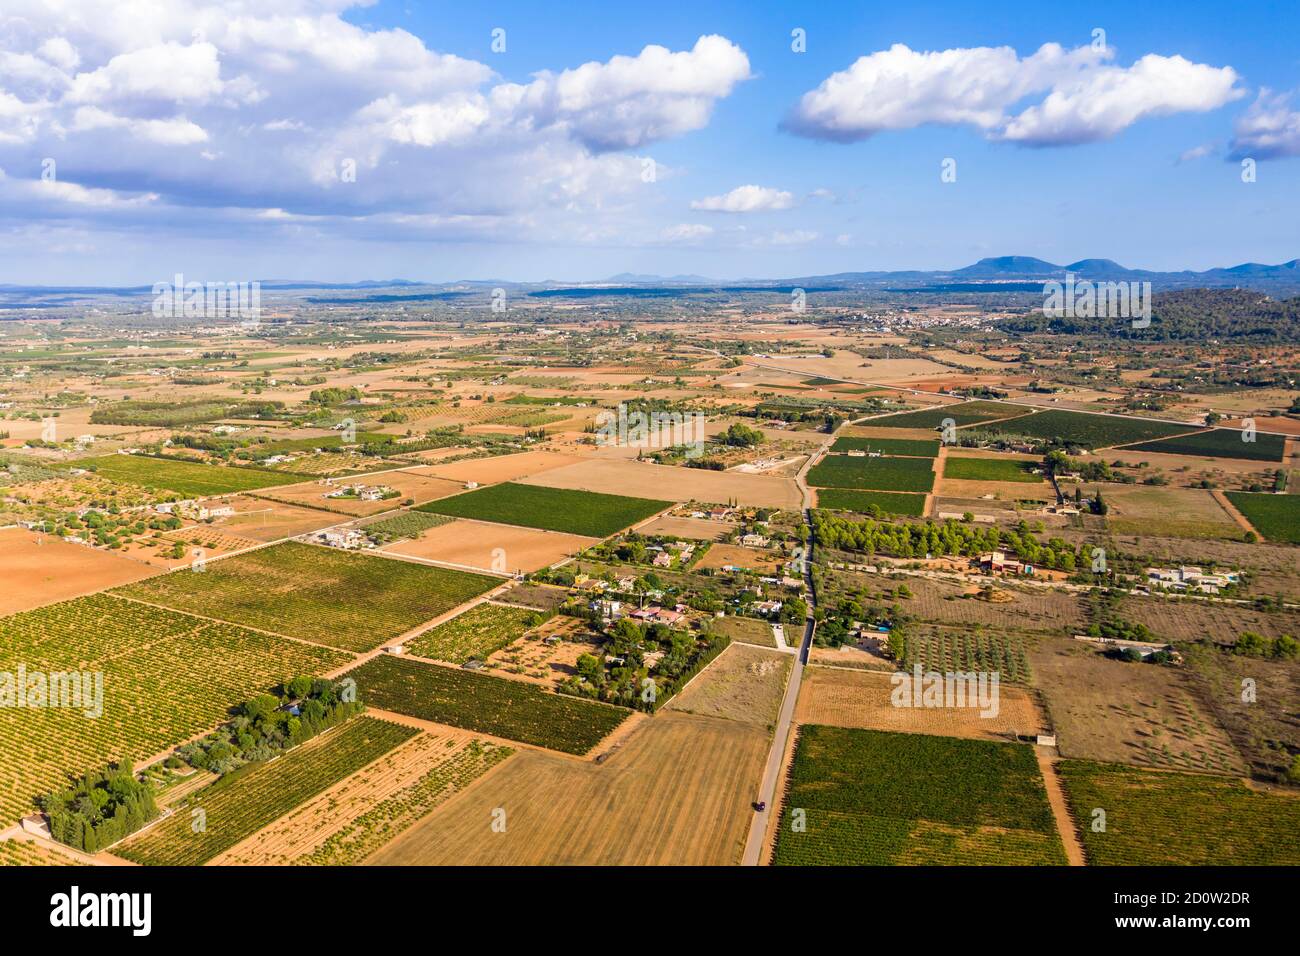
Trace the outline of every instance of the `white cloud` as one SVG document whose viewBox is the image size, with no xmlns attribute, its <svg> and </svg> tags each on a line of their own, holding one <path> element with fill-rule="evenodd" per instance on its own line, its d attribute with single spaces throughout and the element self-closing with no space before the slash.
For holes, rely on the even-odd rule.
<svg viewBox="0 0 1300 956">
<path fill-rule="evenodd" d="M 820 237 L 818 232 L 806 230 L 781 231 L 779 230 L 758 238 L 753 241 L 755 245 L 782 246 L 804 245 L 815 241 Z"/>
<path fill-rule="evenodd" d="M 751 184 L 737 187 L 727 193 L 692 201 L 690 207 L 696 210 L 715 212 L 742 213 L 790 209 L 794 202 L 794 197 L 790 192 Z"/>
<path fill-rule="evenodd" d="M 1216 148 L 1215 144 L 1211 143 L 1196 146 L 1186 150 L 1179 155 L 1178 162 L 1181 163 L 1192 162 L 1213 154 Z"/>
<path fill-rule="evenodd" d="M 67 98 L 72 103 L 99 103 L 136 98 L 158 99 L 173 102 L 205 102 L 222 92 L 217 47 L 205 42 L 187 45 L 168 43 L 120 54 L 98 69 L 76 75 Z"/>
<path fill-rule="evenodd" d="M 1234 125 L 1234 135 L 1229 148 L 1229 158 L 1235 161 L 1244 158 L 1265 159 L 1300 156 L 1300 110 L 1292 109 L 1291 103 L 1294 93 L 1275 93 L 1265 88 L 1260 90 L 1256 99 Z"/>
<path fill-rule="evenodd" d="M 711 235 L 714 231 L 712 227 L 702 224 L 677 224 L 664 229 L 661 234 L 662 239 L 669 242 L 692 242 Z"/>
<path fill-rule="evenodd" d="M 928 124 L 973 126 L 988 137 L 1036 146 L 1065 145 L 1109 138 L 1143 118 L 1178 112 L 1212 110 L 1242 95 L 1235 70 L 1193 63 L 1180 56 L 1146 55 L 1128 68 L 1111 65 L 1112 50 L 1087 46 L 1069 50 L 1050 42 L 1023 59 L 1010 47 L 959 48 L 942 51 L 914 51 L 902 44 L 864 56 L 804 95 L 782 126 L 802 136 L 846 142 L 862 140 L 886 130 L 908 129 Z M 1017 114 L 1014 109 L 1027 97 L 1047 94 Z"/>
</svg>

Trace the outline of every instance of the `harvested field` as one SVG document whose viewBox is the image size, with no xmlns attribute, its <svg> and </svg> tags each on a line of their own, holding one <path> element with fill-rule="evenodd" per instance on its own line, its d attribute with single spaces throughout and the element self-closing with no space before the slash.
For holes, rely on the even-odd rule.
<svg viewBox="0 0 1300 956">
<path fill-rule="evenodd" d="M 696 564 L 692 570 L 719 569 L 729 566 L 740 567 L 759 572 L 775 572 L 781 568 L 786 559 L 780 553 L 764 551 L 735 545 L 715 544 L 709 550 Z"/>
<path fill-rule="evenodd" d="M 1153 664 L 1135 664 L 1107 658 L 1089 645 L 1068 639 L 1044 637 L 1030 654 L 1031 664 L 1057 734 L 1059 751 L 1063 757 L 1123 763 L 1156 768 L 1237 774 L 1246 772 L 1244 762 L 1224 730 L 1198 704 L 1188 678 L 1177 669 Z"/>
<path fill-rule="evenodd" d="M 502 579 L 293 542 L 289 542 L 208 564 L 202 572 L 179 571 L 116 590 L 123 596 L 354 651 L 368 650 L 501 584 Z"/>
<path fill-rule="evenodd" d="M 748 722 L 771 729 L 776 722 L 794 655 L 741 644 L 732 644 L 668 703 L 667 708 L 701 715 Z"/>
<path fill-rule="evenodd" d="M 572 465 L 583 461 L 579 457 L 546 451 L 530 451 L 521 453 L 428 466 L 426 470 L 434 476 L 462 483 L 471 481 L 484 485 L 517 480 L 568 465 Z"/>
<path fill-rule="evenodd" d="M 458 518 L 426 531 L 415 538 L 400 541 L 383 547 L 384 551 L 458 566 L 502 573 L 519 571 L 530 572 L 549 566 L 598 542 L 600 538 Z"/>
<path fill-rule="evenodd" d="M 813 666 L 806 669 L 795 714 L 795 722 L 977 739 L 1006 739 L 1011 732 L 1026 734 L 1046 732 L 1046 725 L 1028 692 L 1004 683 L 999 685 L 997 713 L 984 718 L 979 707 L 898 707 L 891 702 L 892 674 L 860 670 L 844 670 Z"/>
<path fill-rule="evenodd" d="M 1010 503 L 1021 501 L 1046 502 L 1056 500 L 1050 484 L 1045 481 L 1034 483 L 1025 482 L 964 480 L 944 477 L 936 483 L 935 493 L 945 497 L 971 499 L 982 499 L 987 495 L 994 498 L 981 508 L 999 508 L 999 501 Z"/>
<path fill-rule="evenodd" d="M 596 492 L 660 498 L 666 495 L 679 502 L 692 500 L 704 503 L 721 503 L 733 500 L 741 505 L 798 510 L 802 501 L 793 479 L 756 474 L 746 474 L 674 467 L 620 459 L 593 459 L 580 463 L 547 471 L 524 480 L 525 484 Z"/>
<path fill-rule="evenodd" d="M 41 534 L 21 528 L 0 529 L 0 579 L 5 583 L 0 595 L 0 616 L 60 601 L 142 579 L 156 573 L 155 569 L 107 550 L 69 543 L 53 535 Z"/>
<path fill-rule="evenodd" d="M 611 756 L 600 764 L 577 762 L 537 751 L 522 751 L 466 793 L 445 804 L 366 861 L 378 865 L 734 865 L 740 862 L 752 812 L 750 806 L 767 751 L 768 735 L 753 724 L 666 711 L 640 725 Z M 492 832 L 489 827 L 498 808 L 506 813 L 506 832 Z"/>
<path fill-rule="evenodd" d="M 685 517 L 677 517 L 665 515 L 657 518 L 640 528 L 639 533 L 650 536 L 658 535 L 711 541 L 715 541 L 734 529 L 734 525 L 723 522 Z"/>
<path fill-rule="evenodd" d="M 507 748 L 451 730 L 420 733 L 393 749 L 374 762 L 212 859 L 211 865 L 353 865 L 416 822 L 421 817 L 456 794 L 513 752 Z"/>
<path fill-rule="evenodd" d="M 671 502 L 600 493 L 587 493 L 547 486 L 504 483 L 483 488 L 422 506 L 421 510 L 458 517 L 604 538 L 669 507 Z"/>
<path fill-rule="evenodd" d="M 336 524 L 341 520 L 339 516 L 311 509 L 254 498 L 242 496 L 226 502 L 237 509 L 235 514 L 218 520 L 214 526 L 230 533 L 264 542 L 274 541 L 307 533 Z"/>
</svg>

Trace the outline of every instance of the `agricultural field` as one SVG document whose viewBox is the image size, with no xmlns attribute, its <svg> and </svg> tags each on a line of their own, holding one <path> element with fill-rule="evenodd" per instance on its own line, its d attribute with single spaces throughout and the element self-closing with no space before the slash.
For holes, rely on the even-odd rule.
<svg viewBox="0 0 1300 956">
<path fill-rule="evenodd" d="M 752 811 L 754 783 L 761 775 L 768 744 L 766 729 L 747 723 L 675 712 L 670 708 L 651 718 L 642 717 L 623 743 L 602 763 L 576 761 L 533 749 L 517 753 L 468 792 L 438 808 L 366 860 L 373 865 L 735 865 L 740 863 Z M 497 810 L 505 813 L 506 832 L 488 835 L 486 824 Z"/>
<path fill-rule="evenodd" d="M 816 491 L 817 508 L 867 513 L 873 506 L 889 514 L 919 517 L 923 515 L 926 498 L 924 494 L 871 491 L 842 488 L 823 488 Z"/>
<path fill-rule="evenodd" d="M 1023 406 L 987 401 L 973 401 L 868 419 L 857 424 L 874 427 L 938 429 L 946 419 L 952 419 L 958 427 L 1001 419 L 1013 418 L 1027 414 L 1032 410 Z"/>
<path fill-rule="evenodd" d="M 538 623 L 539 616 L 536 611 L 523 608 L 485 603 L 481 603 L 408 641 L 405 647 L 410 654 L 460 664 L 472 658 L 484 660 L 493 653 L 513 642 Z"/>
<path fill-rule="evenodd" d="M 270 762 L 249 764 L 196 792 L 169 817 L 115 847 L 112 852 L 128 860 L 144 865 L 191 866 L 205 863 L 284 815 L 295 807 L 332 786 L 417 734 L 418 729 L 361 715 L 306 742 Z M 196 831 L 193 826 L 196 809 L 203 812 L 204 827 Z"/>
<path fill-rule="evenodd" d="M 840 436 L 835 439 L 829 450 L 833 453 L 842 453 L 859 450 L 879 453 L 889 456 L 919 457 L 934 458 L 939 454 L 940 443 L 936 440 L 902 439 L 892 438 L 875 438 L 852 436 Z"/>
<path fill-rule="evenodd" d="M 143 760 L 225 720 L 230 707 L 297 674 L 328 673 L 349 661 L 345 654 L 100 593 L 0 618 L 0 672 L 14 674 L 21 664 L 30 672 L 103 671 L 102 714 L 88 719 L 86 707 L 0 708 L 0 822 L 11 823 L 32 809 L 32 800 L 75 774 L 118 759 Z"/>
<path fill-rule="evenodd" d="M 1032 748 L 1026 745 L 812 725 L 800 727 L 772 863 L 781 865 L 1064 865 L 1065 857 Z M 807 815 L 805 832 L 791 827 L 795 809 Z"/>
<path fill-rule="evenodd" d="M 391 539 L 416 538 L 423 532 L 450 523 L 455 520 L 447 516 L 417 511 L 407 511 L 393 516 L 366 523 L 363 527 L 368 534 L 375 534 Z"/>
<path fill-rule="evenodd" d="M 702 715 L 749 722 L 766 727 L 775 725 L 794 655 L 736 643 L 729 647 L 693 679 L 667 705 L 669 709 Z"/>
<path fill-rule="evenodd" d="M 1219 429 L 1127 446 L 1130 451 L 1142 451 L 1212 458 L 1230 458 L 1266 462 L 1282 462 L 1286 440 L 1284 436 L 1256 432 L 1249 441 L 1245 440 L 1246 433 L 1232 429 Z"/>
<path fill-rule="evenodd" d="M 1031 471 L 1037 465 L 1032 462 L 1005 459 L 948 456 L 944 460 L 943 478 L 948 479 L 1033 483 L 1041 483 L 1045 480 L 1041 474 L 1035 474 Z"/>
<path fill-rule="evenodd" d="M 1182 425 L 1145 419 L 1059 410 L 1035 412 L 1028 417 L 981 427 L 977 431 L 992 434 L 1014 435 L 1042 439 L 1058 439 L 1069 443 L 1097 449 L 1148 441 L 1178 435 L 1196 430 L 1196 426 Z"/>
<path fill-rule="evenodd" d="M 1116 534 L 1165 535 L 1193 538 L 1218 538 L 1241 540 L 1246 532 L 1219 502 L 1213 493 L 1204 489 L 1133 485 L 1105 489 L 1103 493 L 1109 506 L 1109 512 L 1105 519 L 1108 530 Z"/>
<path fill-rule="evenodd" d="M 1300 866 L 1300 845 L 1295 838 L 1300 829 L 1300 801 L 1288 795 L 1273 795 L 1248 788 L 1239 779 L 1184 773 L 1156 773 L 1118 765 L 1079 760 L 1062 760 L 1057 766 L 1090 865 L 1196 866 Z M 1106 813 L 1104 832 L 1090 826 L 1095 807 Z"/>
<path fill-rule="evenodd" d="M 359 697 L 375 707 L 454 727 L 577 755 L 585 755 L 629 716 L 629 710 L 549 692 L 533 684 L 444 666 L 380 655 L 347 674 L 357 681 Z"/>
<path fill-rule="evenodd" d="M 33 840 L 17 838 L 0 839 L 0 867 L 9 866 L 68 866 L 74 863 L 73 859 Z"/>
<path fill-rule="evenodd" d="M 23 528 L 0 529 L 0 580 L 4 580 L 4 588 L 0 595 L 0 616 L 146 578 L 156 571 L 146 565 L 107 550 L 69 543 L 55 536 L 37 533 Z"/>
<path fill-rule="evenodd" d="M 843 455 L 829 455 L 816 464 L 807 474 L 807 482 L 815 487 L 861 489 L 923 493 L 932 490 L 934 481 L 933 461 L 926 458 L 860 458 Z"/>
<path fill-rule="evenodd" d="M 520 481 L 525 484 L 592 493 L 640 496 L 654 500 L 667 494 L 676 502 L 721 503 L 731 501 L 738 505 L 767 508 L 795 509 L 800 506 L 800 496 L 793 479 L 773 474 L 748 474 L 737 471 L 715 471 L 658 464 L 621 457 L 601 457 L 531 475 Z M 633 449 L 612 449 L 616 453 L 629 452 Z"/>
<path fill-rule="evenodd" d="M 598 543 L 598 538 L 518 526 L 469 520 L 422 512 L 411 512 L 416 515 L 441 519 L 440 524 L 421 533 L 416 537 L 385 545 L 382 549 L 385 553 L 406 556 L 446 564 L 455 567 L 501 573 L 529 573 L 548 566 Z"/>
<path fill-rule="evenodd" d="M 101 477 L 146 488 L 173 492 L 184 498 L 201 498 L 286 485 L 303 480 L 307 476 L 250 466 L 227 466 L 138 455 L 110 455 L 71 461 L 65 466 L 90 470 Z"/>
<path fill-rule="evenodd" d="M 736 642 L 765 647 L 777 647 L 777 642 L 770 623 L 763 620 L 733 615 L 713 621 L 712 630 Z"/>
<path fill-rule="evenodd" d="M 422 505 L 418 510 L 457 517 L 564 532 L 603 539 L 668 507 L 672 502 L 512 483 L 507 482 Z"/>
<path fill-rule="evenodd" d="M 1227 492 L 1227 496 L 1232 503 L 1266 539 L 1300 545 L 1300 496 L 1263 494 L 1240 492 Z"/>
<path fill-rule="evenodd" d="M 1025 637 L 989 628 L 960 629 L 948 627 L 917 626 L 908 627 L 905 640 L 899 639 L 905 648 L 902 663 L 906 671 L 918 665 L 924 670 L 946 673 L 951 671 L 997 673 L 1001 682 L 1028 683 L 1031 676 Z"/>
<path fill-rule="evenodd" d="M 502 584 L 498 578 L 292 542 L 288 542 L 207 564 L 201 572 L 182 570 L 117 589 L 119 595 L 353 651 L 369 650 Z"/>
</svg>

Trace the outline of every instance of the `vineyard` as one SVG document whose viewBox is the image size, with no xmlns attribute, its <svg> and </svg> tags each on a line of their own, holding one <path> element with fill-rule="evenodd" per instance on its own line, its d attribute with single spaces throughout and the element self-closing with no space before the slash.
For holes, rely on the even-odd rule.
<svg viewBox="0 0 1300 956">
<path fill-rule="evenodd" d="M 201 865 L 282 816 L 299 804 L 334 785 L 419 732 L 413 728 L 367 717 L 357 717 L 336 729 L 269 762 L 254 764 L 229 774 L 197 793 L 166 819 L 114 849 L 114 854 L 144 865 Z M 195 819 L 202 819 L 203 826 L 196 830 Z M 201 818 L 194 811 L 203 810 Z"/>
<path fill-rule="evenodd" d="M 833 454 L 857 450 L 878 452 L 885 455 L 933 458 L 938 455 L 940 445 L 937 440 L 923 440 L 846 436 L 837 437 L 830 450 Z"/>
<path fill-rule="evenodd" d="M 80 773 L 119 759 L 141 760 L 226 720 L 230 707 L 298 673 L 326 673 L 348 662 L 344 654 L 101 594 L 51 605 L 0 619 L 0 671 L 14 673 L 21 664 L 30 672 L 103 671 L 103 715 L 89 719 L 81 708 L 0 708 L 0 821 L 11 822 L 30 810 L 35 796 L 64 784 L 69 773 Z"/>
<path fill-rule="evenodd" d="M 347 675 L 357 680 L 360 697 L 372 706 L 463 729 L 487 734 L 582 756 L 618 726 L 631 713 L 621 708 L 555 694 L 533 684 L 383 655 L 367 662 Z"/>
<path fill-rule="evenodd" d="M 807 476 L 808 484 L 819 487 L 868 489 L 888 491 L 927 492 L 932 489 L 934 480 L 931 460 L 924 458 L 862 458 L 843 455 L 829 455 L 811 469 Z"/>
<path fill-rule="evenodd" d="M 672 502 L 507 482 L 421 505 L 418 511 L 604 538 L 668 507 Z"/>
<path fill-rule="evenodd" d="M 73 865 L 72 859 L 39 845 L 32 841 L 13 839 L 0 840 L 0 867 L 9 866 L 64 866 Z"/>
<path fill-rule="evenodd" d="M 921 517 L 924 511 L 925 496 L 921 494 L 892 492 L 883 492 L 836 488 L 818 489 L 817 496 L 817 507 L 830 510 L 840 510 L 871 514 L 873 507 L 881 513 Z"/>
<path fill-rule="evenodd" d="M 1036 475 L 1030 470 L 1037 466 L 1032 462 L 1004 459 L 961 457 L 950 456 L 945 459 L 943 477 L 947 479 L 1040 483 L 1044 480 L 1042 475 Z"/>
<path fill-rule="evenodd" d="M 1065 858 L 1034 754 L 1029 746 L 913 734 L 809 725 L 801 728 L 789 777 L 773 859 L 776 865 L 1029 865 L 1064 864 Z M 807 830 L 792 826 L 803 816 Z"/>
<path fill-rule="evenodd" d="M 1127 450 L 1272 462 L 1282 462 L 1285 447 L 1285 438 L 1279 435 L 1255 433 L 1250 441 L 1244 440 L 1245 433 L 1236 430 L 1219 428 L 1209 431 L 1185 435 L 1179 437 L 1129 446 Z"/>
<path fill-rule="evenodd" d="M 1033 439 L 1056 439 L 1073 444 L 1096 449 L 1173 436 L 1195 430 L 1193 426 L 1181 425 L 1144 419 L 1058 410 L 1051 410 L 977 429 L 981 433 L 1023 436 Z"/>
<path fill-rule="evenodd" d="M 482 660 L 520 637 L 540 619 L 538 612 L 528 609 L 483 603 L 425 632 L 407 643 L 406 649 L 414 655 L 460 664 L 472 658 Z"/>
<path fill-rule="evenodd" d="M 249 466 L 237 467 L 147 456 L 116 454 L 68 462 L 67 466 L 90 470 L 101 477 L 147 488 L 171 491 L 188 498 L 214 496 L 289 484 L 303 480 L 309 476 Z"/>
<path fill-rule="evenodd" d="M 1277 495 L 1241 492 L 1226 492 L 1227 496 L 1232 503 L 1250 522 L 1261 533 L 1269 540 L 1300 544 L 1300 496 Z"/>
<path fill-rule="evenodd" d="M 1300 865 L 1300 847 L 1295 838 L 1300 831 L 1300 800 L 1253 791 L 1236 778 L 1146 771 L 1120 765 L 1066 759 L 1057 765 L 1090 864 L 1098 865 L 1187 866 L 1208 865 L 1223 866 Z M 1093 830 L 1094 809 L 1105 811 L 1105 831 Z"/>
<path fill-rule="evenodd" d="M 924 671 L 998 673 L 1002 682 L 1027 683 L 1031 675 L 1024 638 L 1007 634 L 1000 629 L 993 632 L 980 628 L 969 630 L 920 626 L 906 628 L 906 637 L 891 638 L 891 644 L 902 644 L 904 669 L 911 671 L 918 664 Z"/>
<path fill-rule="evenodd" d="M 364 531 L 369 534 L 378 535 L 388 539 L 416 538 L 425 531 L 449 523 L 455 519 L 444 515 L 415 511 L 408 511 L 397 515 L 372 522 L 364 525 Z"/>
<path fill-rule="evenodd" d="M 118 589 L 113 593 L 353 651 L 368 650 L 501 584 L 499 578 L 290 542 L 209 563 L 201 572 L 185 570 L 159 576 Z"/>
<path fill-rule="evenodd" d="M 873 427 L 921 428 L 938 429 L 946 419 L 952 419 L 957 426 L 973 424 L 1027 414 L 1029 410 L 1024 407 L 987 401 L 972 401 L 942 407 L 901 413 L 867 420 L 857 424 Z"/>
</svg>

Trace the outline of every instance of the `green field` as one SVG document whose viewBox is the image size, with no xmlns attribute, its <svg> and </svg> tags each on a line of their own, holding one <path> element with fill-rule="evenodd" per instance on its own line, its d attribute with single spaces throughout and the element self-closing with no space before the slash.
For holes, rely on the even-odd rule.
<svg viewBox="0 0 1300 956">
<path fill-rule="evenodd" d="M 144 865 L 200 866 L 420 732 L 417 729 L 360 715 L 269 762 L 249 764 L 195 793 L 178 811 L 138 836 L 129 838 L 113 850 L 116 855 Z M 202 808 L 204 828 L 194 831 L 195 810 Z"/>
<path fill-rule="evenodd" d="M 922 494 L 870 491 L 836 488 L 818 489 L 817 496 L 817 507 L 822 509 L 850 511 L 862 513 L 868 513 L 871 506 L 875 506 L 885 513 L 909 516 L 922 516 L 926 497 Z"/>
<path fill-rule="evenodd" d="M 61 467 L 90 469 L 102 477 L 151 489 L 171 491 L 186 497 L 201 497 L 247 491 L 310 480 L 312 476 L 248 466 L 226 466 L 138 455 L 123 455 L 115 454 L 66 462 Z"/>
<path fill-rule="evenodd" d="M 1210 457 L 1263 461 L 1281 463 L 1285 448 L 1285 437 L 1277 435 L 1256 433 L 1253 441 L 1244 441 L 1242 431 L 1220 428 L 1215 430 L 1129 446 L 1127 450 Z"/>
<path fill-rule="evenodd" d="M 807 476 L 808 484 L 818 487 L 914 492 L 927 492 L 932 489 L 934 480 L 932 460 L 927 458 L 862 458 L 843 455 L 828 455 L 810 470 Z"/>
<path fill-rule="evenodd" d="M 1121 765 L 1064 759 L 1057 766 L 1090 865 L 1194 866 L 1300 865 L 1300 800 L 1285 795 L 1275 796 L 1251 790 L 1236 778 L 1147 771 Z M 1095 808 L 1105 810 L 1105 832 L 1094 830 Z"/>
<path fill-rule="evenodd" d="M 1044 479 L 1042 475 L 1034 475 L 1030 469 L 1038 466 L 1036 462 L 1001 459 L 962 457 L 950 456 L 945 459 L 943 477 L 952 479 L 1033 483 L 1041 483 Z"/>
<path fill-rule="evenodd" d="M 1056 439 L 1091 448 L 1103 448 L 1172 436 L 1195 430 L 1193 426 L 1180 425 L 1146 419 L 1058 410 L 1048 410 L 1009 422 L 1004 422 L 976 429 L 982 433 L 1020 436 L 1042 439 Z"/>
<path fill-rule="evenodd" d="M 1266 539 L 1300 545 L 1300 496 L 1242 492 L 1226 492 L 1227 497 L 1233 504 Z"/>
<path fill-rule="evenodd" d="M 1040 865 L 1066 862 L 1032 748 L 1025 745 L 814 725 L 802 726 L 791 767 L 773 859 L 776 865 Z M 806 814 L 806 832 L 794 829 L 796 808 Z"/>
<path fill-rule="evenodd" d="M 584 755 L 628 717 L 629 710 L 553 693 L 535 684 L 391 656 L 375 657 L 347 674 L 357 681 L 359 697 L 372 706 L 439 723 L 578 755 Z"/>
<path fill-rule="evenodd" d="M 416 511 L 408 511 L 390 517 L 381 519 L 364 525 L 364 531 L 385 536 L 392 539 L 417 537 L 426 530 L 449 523 L 455 519 L 448 516 Z"/>
<path fill-rule="evenodd" d="M 20 664 L 32 672 L 82 671 L 103 673 L 103 714 L 89 718 L 82 707 L 0 707 L 0 827 L 31 811 L 34 797 L 66 783 L 68 773 L 82 773 L 118 759 L 142 760 L 227 720 L 231 707 L 296 675 L 327 673 L 348 663 L 349 655 L 146 605 L 102 593 L 0 618 L 0 672 L 15 673 Z"/>
<path fill-rule="evenodd" d="M 208 563 L 202 573 L 183 569 L 115 589 L 112 593 L 352 651 L 369 650 L 503 583 L 500 578 L 291 542 Z"/>
<path fill-rule="evenodd" d="M 640 521 L 670 506 L 672 502 L 513 483 L 508 482 L 427 503 L 416 510 L 426 512 L 603 538 Z"/>
<path fill-rule="evenodd" d="M 1025 407 L 990 401 L 972 401 L 869 419 L 858 423 L 864 426 L 875 427 L 920 428 L 938 429 L 945 419 L 952 419 L 957 426 L 967 425 L 1026 414 L 1030 410 Z"/>
<path fill-rule="evenodd" d="M 937 440 L 878 438 L 871 438 L 851 436 L 842 436 L 837 438 L 829 451 L 836 453 L 859 450 L 879 452 L 886 455 L 933 458 L 938 455 L 940 444 Z"/>
<path fill-rule="evenodd" d="M 535 610 L 482 603 L 423 633 L 406 645 L 409 652 L 415 655 L 460 664 L 474 657 L 481 660 L 520 637 L 538 616 Z"/>
</svg>

